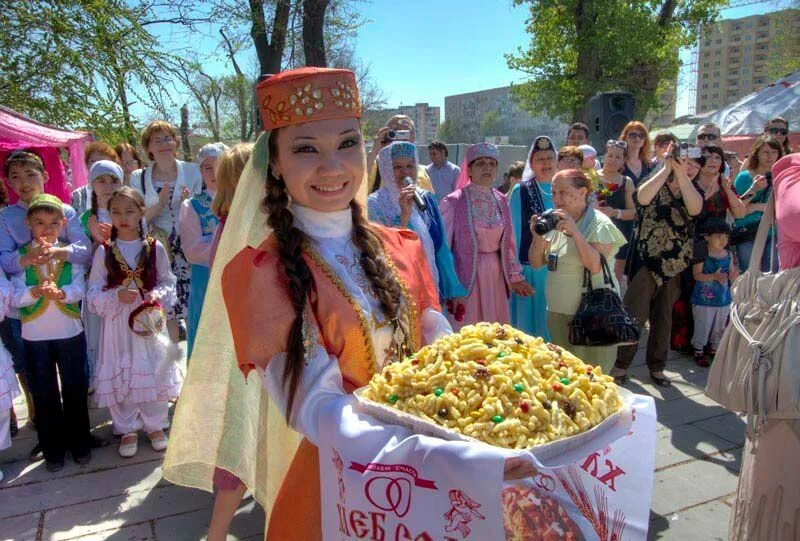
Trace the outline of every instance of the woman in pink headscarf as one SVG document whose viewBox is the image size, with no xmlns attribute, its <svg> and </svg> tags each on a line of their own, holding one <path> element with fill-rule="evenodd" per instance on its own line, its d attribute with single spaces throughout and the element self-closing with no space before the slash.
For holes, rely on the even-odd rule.
<svg viewBox="0 0 800 541">
<path fill-rule="evenodd" d="M 796 464 L 800 451 L 800 419 L 769 419 L 758 432 L 754 439 L 748 438 L 744 450 L 738 488 L 728 535 L 729 541 L 764 541 L 796 539 L 800 528 L 800 470 Z M 781 272 L 800 267 L 800 152 L 786 156 L 777 161 L 772 169 L 778 239 L 778 255 Z M 766 401 L 776 401 L 775 396 L 768 396 Z"/>
<path fill-rule="evenodd" d="M 454 329 L 481 321 L 510 323 L 509 296 L 511 291 L 520 296 L 531 296 L 534 290 L 525 280 L 521 273 L 508 203 L 504 195 L 493 187 L 498 168 L 498 151 L 496 146 L 486 143 L 480 143 L 470 147 L 461 165 L 461 172 L 454 192 L 445 197 L 439 205 L 447 233 L 447 241 L 452 251 L 459 280 L 469 291 L 468 296 L 447 303 Z"/>
</svg>

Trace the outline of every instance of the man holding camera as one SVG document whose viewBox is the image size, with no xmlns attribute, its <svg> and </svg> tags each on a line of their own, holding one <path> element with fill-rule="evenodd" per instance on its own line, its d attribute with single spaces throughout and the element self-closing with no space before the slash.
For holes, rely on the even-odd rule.
<svg viewBox="0 0 800 541">
<path fill-rule="evenodd" d="M 408 141 L 414 143 L 415 139 L 414 123 L 412 119 L 405 115 L 395 115 L 388 120 L 385 126 L 379 129 L 373 141 L 373 146 L 367 156 L 367 163 L 370 168 L 369 183 L 369 192 L 372 193 L 380 186 L 379 182 L 380 180 L 376 160 L 377 156 L 381 149 L 396 141 Z M 417 169 L 417 176 L 416 180 L 419 187 L 433 193 L 434 191 L 427 173 L 425 167 L 418 164 Z"/>
<path fill-rule="evenodd" d="M 436 140 L 430 143 L 428 146 L 429 155 L 432 163 L 425 168 L 433 186 L 435 197 L 439 200 L 454 191 L 457 179 L 460 173 L 460 168 L 448 160 L 448 151 L 444 142 Z"/>
</svg>

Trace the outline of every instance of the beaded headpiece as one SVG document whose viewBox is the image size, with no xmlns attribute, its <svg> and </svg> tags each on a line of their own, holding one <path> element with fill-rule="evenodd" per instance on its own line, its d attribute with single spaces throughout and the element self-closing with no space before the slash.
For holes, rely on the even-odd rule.
<svg viewBox="0 0 800 541">
<path fill-rule="evenodd" d="M 395 142 L 391 144 L 391 159 L 400 158 L 411 158 L 416 160 L 416 148 L 414 144 L 409 142 Z"/>
<path fill-rule="evenodd" d="M 478 143 L 469 147 L 466 153 L 466 161 L 468 165 L 480 158 L 487 157 L 495 159 L 497 161 L 499 156 L 498 147 L 490 143 Z"/>
<path fill-rule="evenodd" d="M 538 136 L 534 141 L 531 154 L 541 151 L 547 151 L 556 152 L 555 148 L 551 139 L 547 136 Z"/>
<path fill-rule="evenodd" d="M 355 75 L 351 70 L 306 67 L 300 69 L 285 71 L 272 76 L 258 84 L 256 88 L 259 109 L 265 130 L 269 130 L 312 121 L 343 118 L 361 118 L 361 105 Z"/>
</svg>

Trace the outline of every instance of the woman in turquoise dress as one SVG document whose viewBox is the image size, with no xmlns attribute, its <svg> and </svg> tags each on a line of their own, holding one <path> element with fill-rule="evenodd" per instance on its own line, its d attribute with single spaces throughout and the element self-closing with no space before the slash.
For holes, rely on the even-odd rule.
<svg viewBox="0 0 800 541">
<path fill-rule="evenodd" d="M 550 336 L 547 321 L 547 305 L 545 293 L 547 278 L 547 267 L 533 268 L 528 260 L 528 252 L 533 239 L 528 226 L 532 215 L 540 215 L 545 211 L 553 208 L 551 181 L 556 171 L 556 150 L 550 138 L 545 136 L 538 136 L 530 149 L 521 181 L 513 188 L 509 198 L 511 216 L 519 258 L 525 280 L 534 287 L 534 296 L 523 297 L 512 293 L 510 304 L 512 326 L 534 336 L 539 336 L 549 342 Z"/>
<path fill-rule="evenodd" d="M 210 143 L 201 148 L 197 155 L 204 187 L 200 193 L 182 202 L 179 218 L 179 230 L 182 249 L 187 260 L 191 266 L 187 330 L 187 360 L 191 357 L 209 278 L 209 266 L 212 243 L 219 220 L 214 214 L 211 208 L 216 189 L 215 167 L 217 159 L 227 148 L 223 143 Z"/>
</svg>

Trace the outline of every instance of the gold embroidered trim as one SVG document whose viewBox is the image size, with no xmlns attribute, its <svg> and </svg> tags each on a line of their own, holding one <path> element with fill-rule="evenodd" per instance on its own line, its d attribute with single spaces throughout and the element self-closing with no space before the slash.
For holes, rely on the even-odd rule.
<svg viewBox="0 0 800 541">
<path fill-rule="evenodd" d="M 413 345 L 414 348 L 421 346 L 421 336 L 419 333 L 419 324 L 418 311 L 415 302 L 408 289 L 407 285 L 401 277 L 399 272 L 391 258 L 387 256 L 385 249 L 382 242 L 380 242 L 382 254 L 390 269 L 394 275 L 394 280 L 399 284 L 406 302 L 407 310 L 405 315 L 412 338 L 415 342 Z"/>
<path fill-rule="evenodd" d="M 111 243 L 111 250 L 114 257 L 123 272 L 126 276 L 121 285 L 126 287 L 132 280 L 136 285 L 138 289 L 143 289 L 144 285 L 141 276 L 144 271 L 144 265 L 149 260 L 151 248 L 151 237 L 146 237 L 143 241 L 144 245 L 145 255 L 140 264 L 138 260 L 136 269 L 131 269 L 124 258 L 116 243 Z"/>
<path fill-rule="evenodd" d="M 370 376 L 378 372 L 377 360 L 371 335 L 371 330 L 365 315 L 361 307 L 345 286 L 341 280 L 308 240 L 304 241 L 304 249 L 315 263 L 335 286 L 351 306 L 359 318 L 362 333 L 368 352 Z"/>
</svg>

